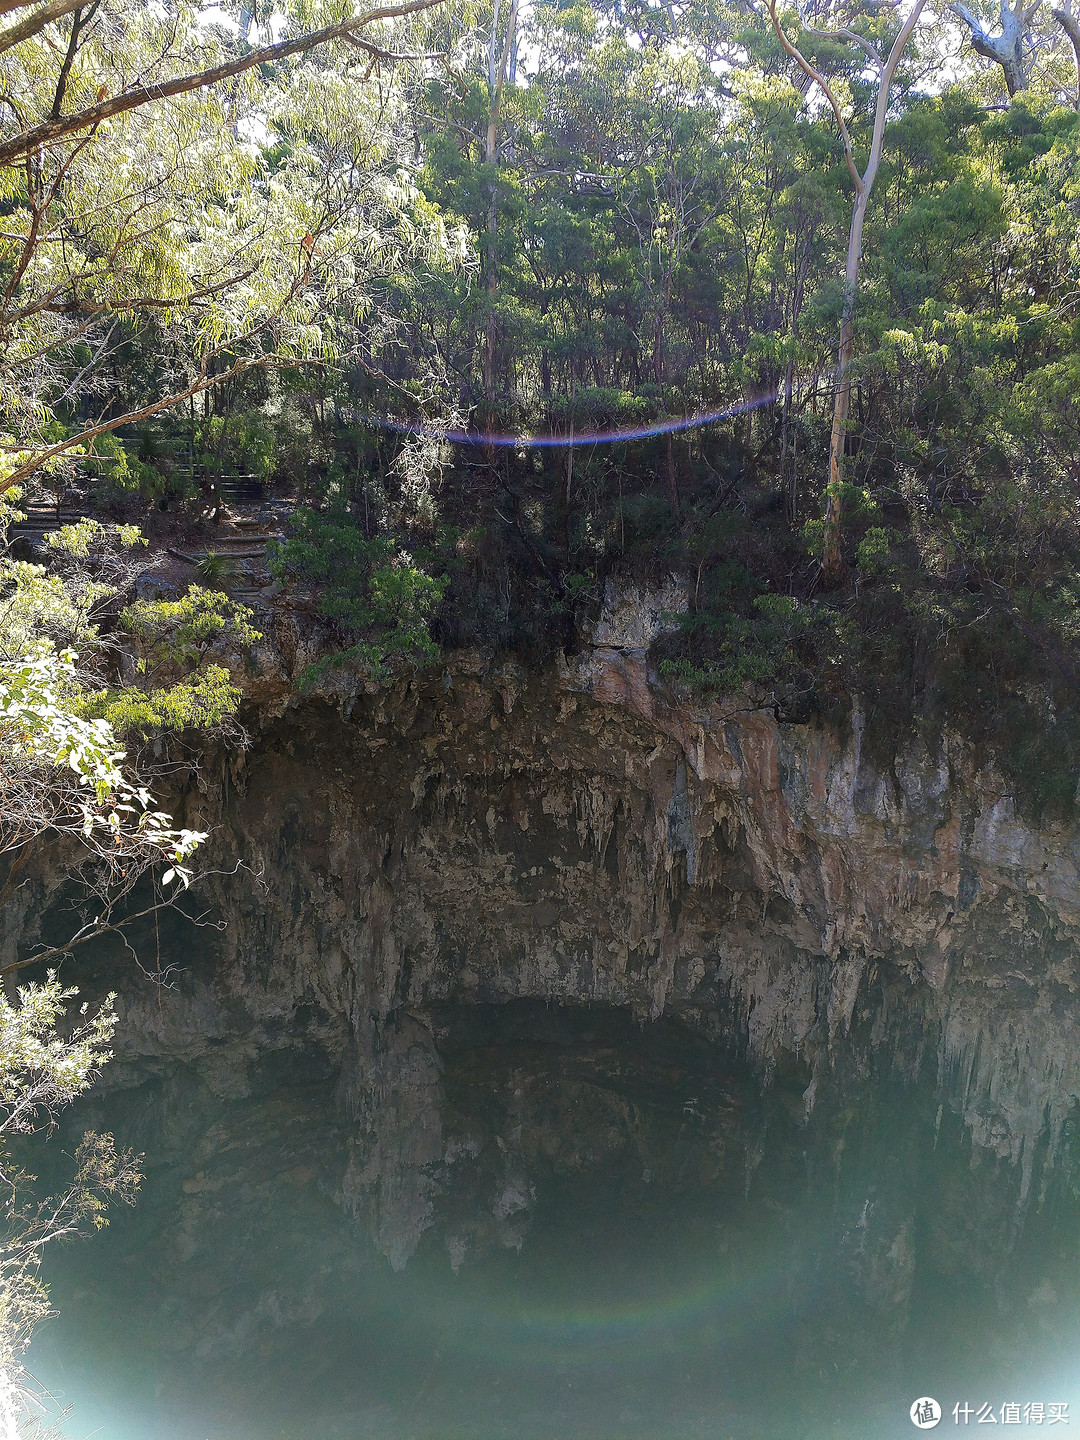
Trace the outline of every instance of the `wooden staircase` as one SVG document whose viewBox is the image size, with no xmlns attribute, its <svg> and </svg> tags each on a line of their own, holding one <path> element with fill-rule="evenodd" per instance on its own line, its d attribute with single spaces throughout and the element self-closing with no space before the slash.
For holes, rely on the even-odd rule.
<svg viewBox="0 0 1080 1440">
<path fill-rule="evenodd" d="M 230 596 L 256 609 L 265 609 L 274 591 L 274 583 L 267 564 L 267 550 L 270 542 L 282 538 L 290 506 L 283 504 L 261 506 L 259 514 L 252 516 L 231 515 L 226 523 L 203 550 L 195 552 L 170 549 L 169 553 L 193 566 L 192 581 L 200 583 L 196 567 L 208 554 L 219 556 L 228 563 L 229 572 L 222 580 L 214 582 Z"/>
<path fill-rule="evenodd" d="M 21 501 L 19 507 L 25 513 L 26 518 L 13 524 L 9 530 L 9 541 L 17 553 L 40 557 L 45 549 L 44 536 L 65 526 L 72 524 L 85 517 L 87 511 L 67 503 L 58 506 L 54 500 L 41 497 L 31 497 Z"/>
<path fill-rule="evenodd" d="M 217 482 L 217 490 L 226 506 L 243 505 L 248 506 L 261 504 L 265 497 L 265 488 L 263 482 L 253 475 L 238 475 L 229 477 L 222 477 Z"/>
<path fill-rule="evenodd" d="M 229 504 L 257 510 L 256 514 L 237 514 L 228 509 L 218 532 L 204 547 L 167 547 L 166 554 L 184 565 L 184 579 L 189 583 L 201 583 L 196 565 L 209 553 L 220 555 L 228 564 L 228 573 L 219 581 L 211 582 L 233 598 L 255 609 L 266 609 L 275 587 L 267 563 L 267 547 L 271 541 L 283 537 L 292 506 L 286 501 L 264 499 L 262 488 L 242 476 L 222 483 L 219 491 Z M 65 525 L 73 524 L 91 512 L 89 506 L 67 502 L 57 506 L 54 500 L 34 496 L 20 503 L 27 518 L 12 525 L 8 535 L 15 557 L 40 561 L 45 558 L 45 535 Z M 250 488 L 253 498 L 247 499 Z"/>
</svg>

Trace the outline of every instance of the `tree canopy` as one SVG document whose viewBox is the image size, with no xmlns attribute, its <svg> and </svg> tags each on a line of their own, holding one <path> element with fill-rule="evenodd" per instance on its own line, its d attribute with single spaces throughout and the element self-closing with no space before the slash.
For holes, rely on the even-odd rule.
<svg viewBox="0 0 1080 1440">
<path fill-rule="evenodd" d="M 896 691 L 883 712 L 963 715 L 971 733 L 1028 736 L 1031 708 L 1057 716 L 1079 669 L 1073 654 L 1078 467 L 1075 404 L 1077 74 L 1070 9 L 817 3 L 796 9 L 744 0 L 528 5 L 475 0 L 365 10 L 301 4 L 260 25 L 247 10 L 49 3 L 12 8 L 0 33 L 2 198 L 0 361 L 12 479 L 81 488 L 105 516 L 152 525 L 155 513 L 195 514 L 212 477 L 243 473 L 296 505 L 294 525 L 272 561 L 281 586 L 309 590 L 341 653 L 383 679 L 461 642 L 540 653 L 575 643 L 579 622 L 614 569 L 686 574 L 694 602 L 661 661 L 670 682 L 700 690 L 746 689 L 748 701 L 805 717 L 871 685 Z M 165 714 L 150 687 L 134 707 L 102 692 L 97 713 L 129 728 Z"/>
</svg>

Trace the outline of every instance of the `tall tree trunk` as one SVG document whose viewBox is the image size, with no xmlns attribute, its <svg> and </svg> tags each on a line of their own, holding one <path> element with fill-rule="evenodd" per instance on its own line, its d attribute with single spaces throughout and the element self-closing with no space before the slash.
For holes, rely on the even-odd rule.
<svg viewBox="0 0 1080 1440">
<path fill-rule="evenodd" d="M 486 276 L 487 308 L 485 318 L 485 329 L 483 371 L 484 394 L 487 407 L 487 422 L 489 427 L 493 424 L 497 335 L 496 329 L 495 306 L 497 289 L 496 261 L 498 216 L 497 211 L 497 182 L 494 172 L 497 153 L 497 103 L 493 100 L 487 131 L 485 149 L 485 163 L 491 167 L 489 187 L 485 264 Z"/>
<path fill-rule="evenodd" d="M 788 55 L 796 61 L 804 74 L 821 88 L 833 112 L 842 139 L 847 167 L 855 190 L 846 261 L 842 315 L 835 382 L 834 406 L 824 528 L 823 575 L 826 583 L 835 583 L 843 574 L 841 535 L 843 508 L 843 462 L 850 404 L 851 366 L 854 350 L 854 325 L 865 214 L 880 163 L 888 114 L 890 89 L 898 64 L 927 1 L 915 0 L 885 58 L 860 40 L 860 48 L 877 64 L 878 76 L 873 129 L 866 166 L 860 174 L 855 162 L 851 135 L 839 98 L 825 77 L 789 38 L 777 13 L 778 0 L 768 0 L 769 15 L 777 36 Z"/>
<path fill-rule="evenodd" d="M 1002 0 L 999 8 L 1000 36 L 991 36 L 979 17 L 961 0 L 955 0 L 950 9 L 965 22 L 970 32 L 972 48 L 980 55 L 993 61 L 1001 67 L 1009 98 L 1028 87 L 1028 77 L 1024 62 L 1024 46 L 1029 27 L 1039 6 L 1039 0 L 1025 7 L 1020 0 L 1015 9 L 1006 0 Z"/>
<path fill-rule="evenodd" d="M 654 338 L 652 364 L 654 379 L 658 389 L 662 395 L 664 366 L 664 329 L 670 302 L 673 279 L 669 275 L 661 300 L 654 326 Z M 674 460 L 672 436 L 670 430 L 666 435 L 665 458 L 666 477 L 669 500 L 673 514 L 678 514 L 680 507 L 678 488 Z"/>
<path fill-rule="evenodd" d="M 1002 63 L 1003 75 L 1010 100 L 1019 92 L 1027 88 L 1027 77 L 1021 59 L 1016 55 L 1009 55 Z"/>
<path fill-rule="evenodd" d="M 493 180 L 489 202 L 486 259 L 486 277 L 487 307 L 485 319 L 483 374 L 484 395 L 487 408 L 487 422 L 490 429 L 494 424 L 495 379 L 497 350 L 497 331 L 495 309 L 497 291 L 496 262 L 497 209 L 495 193 L 495 185 Z"/>
<path fill-rule="evenodd" d="M 486 273 L 487 311 L 485 319 L 483 378 L 488 427 L 493 429 L 497 354 L 497 331 L 495 307 L 497 294 L 497 245 L 498 211 L 497 197 L 498 129 L 500 111 L 509 58 L 513 49 L 519 0 L 512 0 L 505 40 L 500 53 L 498 49 L 498 26 L 501 0 L 495 0 L 489 48 L 489 81 L 490 107 L 485 143 L 484 160 L 490 171 L 486 247 Z"/>
<path fill-rule="evenodd" d="M 1080 110 L 1080 21 L 1072 12 L 1072 5 L 1071 1 L 1065 8 L 1056 8 L 1051 11 L 1052 17 L 1061 25 L 1069 39 L 1072 46 L 1077 74 L 1077 88 L 1073 103 L 1075 109 Z"/>
<path fill-rule="evenodd" d="M 680 502 L 674 458 L 673 447 L 673 438 L 670 430 L 666 437 L 666 465 L 669 500 L 673 514 L 678 515 L 680 510 Z"/>
<path fill-rule="evenodd" d="M 881 160 L 888 116 L 888 95 L 901 58 L 927 0 L 915 0 L 885 57 L 860 40 L 860 48 L 877 62 L 877 97 L 874 103 L 874 129 L 863 174 L 858 171 L 851 145 L 851 135 L 838 94 L 790 38 L 775 10 L 780 0 L 768 0 L 769 16 L 779 41 L 807 78 L 818 85 L 832 109 L 844 146 L 844 159 L 856 191 L 848 239 L 847 263 L 844 267 L 844 307 L 841 318 L 829 454 L 829 474 L 825 495 L 825 538 L 822 569 L 826 583 L 835 583 L 845 571 L 841 548 L 841 524 L 844 517 L 844 452 L 851 399 L 851 361 L 855 348 L 855 298 L 858 294 L 858 267 L 863 256 L 863 224 Z"/>
<path fill-rule="evenodd" d="M 843 574 L 841 538 L 843 510 L 843 463 L 846 445 L 851 388 L 851 368 L 854 352 L 856 299 L 862 251 L 862 239 L 869 189 L 865 184 L 853 208 L 847 253 L 842 314 L 838 350 L 826 504 L 823 569 L 826 582 L 835 583 Z"/>
<path fill-rule="evenodd" d="M 797 517 L 797 499 L 796 482 L 793 464 L 789 479 L 788 458 L 791 436 L 791 414 L 793 399 L 794 359 L 789 357 L 785 370 L 781 435 L 780 475 L 785 501 L 785 510 L 789 524 L 794 524 Z"/>
</svg>

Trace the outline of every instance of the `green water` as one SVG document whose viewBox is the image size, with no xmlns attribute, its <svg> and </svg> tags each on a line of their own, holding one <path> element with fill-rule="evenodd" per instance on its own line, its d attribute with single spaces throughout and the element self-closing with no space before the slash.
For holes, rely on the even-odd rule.
<svg viewBox="0 0 1080 1440">
<path fill-rule="evenodd" d="M 883 1085 L 868 1095 L 864 1123 L 845 1115 L 846 1160 L 837 1166 L 834 1129 L 803 1124 L 800 1073 L 776 1077 L 764 1097 L 759 1078 L 669 1026 L 643 1031 L 622 1018 L 554 1021 L 518 1013 L 455 1018 L 442 1029 L 446 1131 L 466 1125 L 484 1142 L 472 1178 L 440 1196 L 433 1225 L 404 1272 L 395 1275 L 343 1213 L 335 1187 L 349 1128 L 335 1101 L 334 1079 L 267 1071 L 249 1096 L 211 1101 L 190 1076 L 154 1081 L 110 1099 L 105 1117 L 147 1152 L 144 1199 L 105 1234 L 54 1257 L 51 1273 L 61 1317 L 43 1330 L 32 1359 L 37 1372 L 74 1411 L 66 1434 L 125 1440 L 629 1440 L 850 1440 L 915 1434 L 907 1409 L 918 1395 L 935 1395 L 947 1413 L 937 1433 L 958 1433 L 952 1405 L 994 1406 L 1067 1403 L 1078 1424 L 1075 1205 L 1052 1201 L 1001 1248 L 983 1232 L 1012 1212 L 992 1195 L 1001 1177 L 980 1176 L 958 1133 L 926 1125 L 934 1097 Z M 454 1272 L 446 1242 L 467 1207 L 485 1196 L 523 1086 L 529 1089 L 527 1121 L 545 1141 L 533 1149 L 535 1197 L 519 1245 L 488 1244 Z M 907 1217 L 915 1261 L 904 1302 L 891 1307 L 868 1295 L 863 1272 L 891 1264 L 872 1227 L 889 1208 Z"/>
</svg>

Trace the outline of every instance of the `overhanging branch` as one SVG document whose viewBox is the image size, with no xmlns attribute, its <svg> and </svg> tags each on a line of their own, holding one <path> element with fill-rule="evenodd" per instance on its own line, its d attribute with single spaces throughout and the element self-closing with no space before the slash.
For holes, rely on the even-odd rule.
<svg viewBox="0 0 1080 1440">
<path fill-rule="evenodd" d="M 157 84 L 137 87 L 68 115 L 52 118 L 0 142 L 0 166 L 10 166 L 32 153 L 79 131 L 93 130 L 109 119 L 155 100 L 166 99 L 210 86 L 264 64 L 275 62 L 337 40 L 348 38 L 378 58 L 394 59 L 393 54 L 364 39 L 355 32 L 377 23 L 434 8 L 442 0 L 404 0 L 398 4 L 373 8 L 358 16 L 293 39 L 265 46 L 223 64 Z"/>
</svg>

